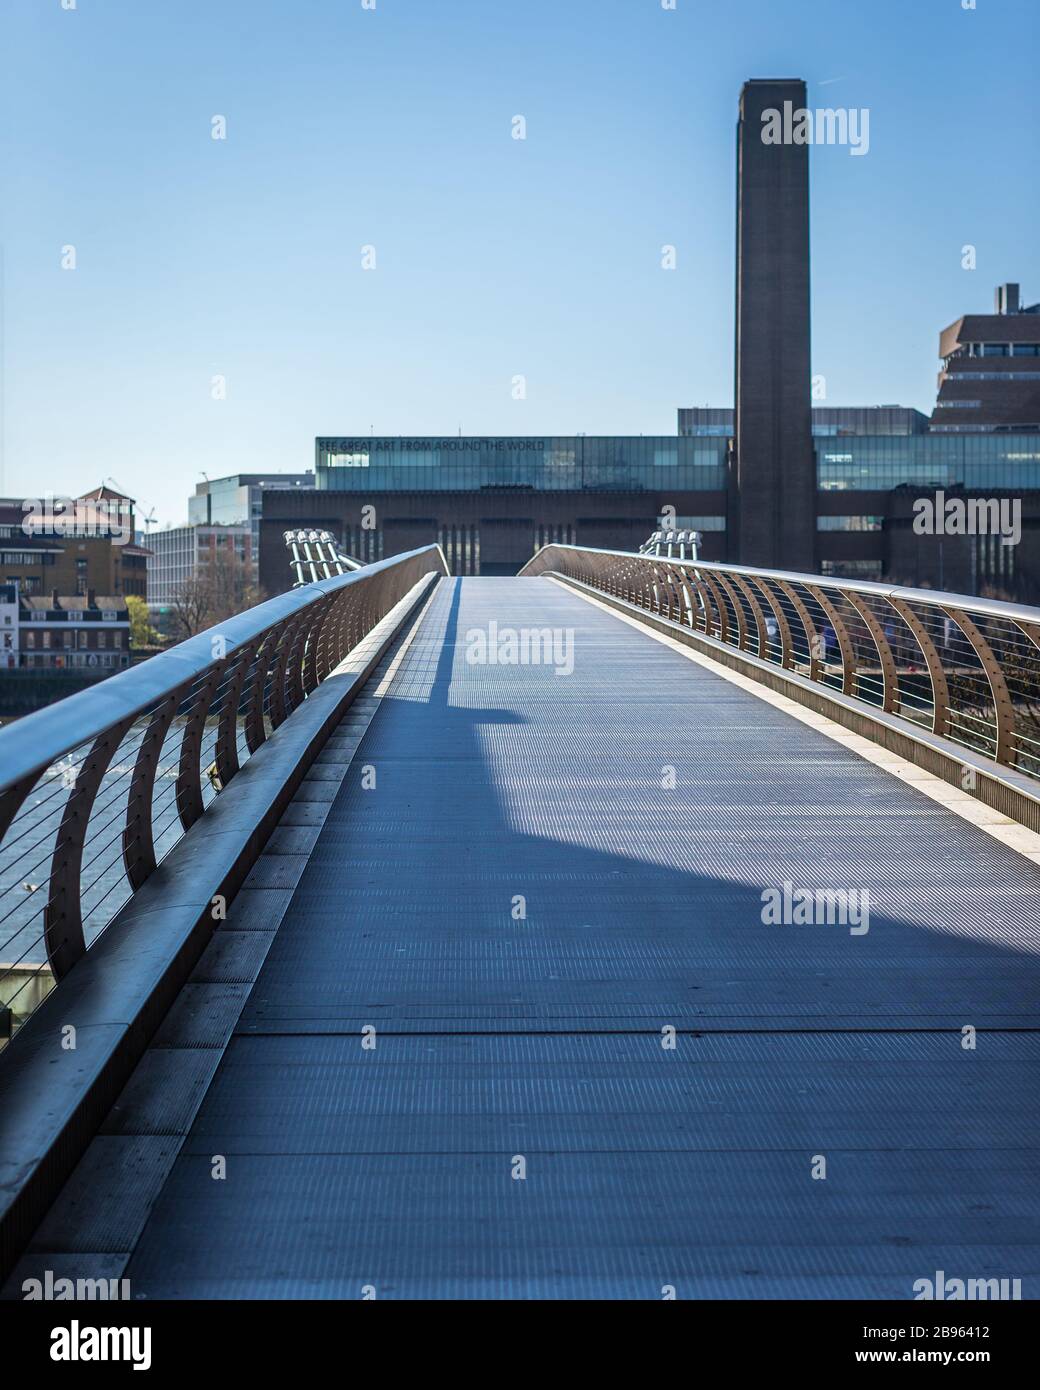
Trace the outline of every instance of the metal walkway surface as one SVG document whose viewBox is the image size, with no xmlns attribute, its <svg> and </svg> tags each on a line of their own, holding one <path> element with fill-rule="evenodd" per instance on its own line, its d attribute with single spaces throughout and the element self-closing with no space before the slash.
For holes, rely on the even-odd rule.
<svg viewBox="0 0 1040 1390">
<path fill-rule="evenodd" d="M 660 1297 L 668 1285 L 682 1297 L 911 1297 L 914 1281 L 935 1276 L 1022 1278 L 1026 1298 L 1040 1276 L 1038 965 L 1040 868 L 840 745 L 548 579 L 443 579 L 336 797 L 191 1132 L 153 1209 L 126 1272 L 136 1297 L 402 1297 Z M 853 936 L 845 925 L 764 925 L 761 890 L 785 884 L 870 892 L 869 933 Z M 574 669 L 467 662 L 467 633 L 512 627 L 574 629 Z M 961 1046 L 965 1025 L 979 1029 L 974 1051 Z"/>
</svg>

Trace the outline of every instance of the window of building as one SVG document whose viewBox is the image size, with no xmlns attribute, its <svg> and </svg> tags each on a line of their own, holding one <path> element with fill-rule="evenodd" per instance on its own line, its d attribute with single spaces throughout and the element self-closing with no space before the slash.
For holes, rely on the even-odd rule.
<svg viewBox="0 0 1040 1390">
<path fill-rule="evenodd" d="M 432 449 L 401 449 L 394 457 L 393 461 L 396 466 L 405 467 L 436 467 L 439 461 L 439 451 Z"/>
<path fill-rule="evenodd" d="M 1028 371 L 1012 371 L 970 372 L 952 371 L 949 377 L 958 381 L 1033 381 L 1040 380 L 1040 372 Z"/>
<path fill-rule="evenodd" d="M 34 551 L 4 550 L 0 556 L 0 563 L 8 565 L 32 566 L 45 565 L 53 565 L 55 558 L 53 553 Z"/>
<path fill-rule="evenodd" d="M 668 518 L 662 517 L 657 518 L 657 529 L 664 531 L 669 529 L 680 530 L 691 530 L 720 532 L 726 530 L 726 517 L 716 516 L 676 516 L 673 521 Z"/>
<path fill-rule="evenodd" d="M 876 532 L 882 530 L 883 518 L 879 516 L 857 515 L 838 515 L 834 516 L 817 516 L 817 530 L 831 532 Z"/>
<path fill-rule="evenodd" d="M 1006 343 L 984 343 L 982 346 L 982 355 L 985 357 L 1005 357 L 1009 355 L 1010 345 Z"/>
<path fill-rule="evenodd" d="M 433 490 L 475 490 L 523 487 L 535 490 L 554 490 L 571 486 L 571 470 L 580 475 L 580 485 L 588 489 L 641 489 L 659 486 L 662 467 L 669 468 L 669 487 L 685 490 L 713 490 L 726 487 L 726 439 L 670 436 L 595 437 L 576 435 L 547 438 L 434 438 L 319 441 L 319 485 L 352 490 L 371 487 L 398 490 L 417 486 L 417 466 L 433 460 L 439 466 L 422 468 L 422 485 Z M 359 466 L 370 471 L 359 475 Z"/>
<path fill-rule="evenodd" d="M 960 422 L 956 424 L 946 425 L 934 424 L 930 426 L 931 433 L 951 433 L 962 434 L 968 432 L 974 432 L 988 435 L 993 433 L 994 427 L 990 424 L 976 424 L 964 422 Z"/>
</svg>

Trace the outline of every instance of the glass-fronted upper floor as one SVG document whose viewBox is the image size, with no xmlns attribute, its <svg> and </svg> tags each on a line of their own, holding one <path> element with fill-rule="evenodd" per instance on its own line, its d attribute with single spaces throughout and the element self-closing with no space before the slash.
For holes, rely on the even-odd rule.
<svg viewBox="0 0 1040 1390">
<path fill-rule="evenodd" d="M 419 437 L 319 438 L 316 442 L 316 486 L 322 490 L 369 491 L 492 490 L 496 489 L 657 491 L 664 487 L 679 490 L 716 490 L 726 487 L 726 440 L 669 436 L 578 436 L 560 437 Z"/>
<path fill-rule="evenodd" d="M 262 500 L 264 491 L 314 487 L 313 473 L 305 472 L 292 474 L 237 474 L 205 481 L 196 485 L 196 494 L 188 499 L 188 524 L 203 525 L 235 525 L 257 520 L 262 513 Z"/>
<path fill-rule="evenodd" d="M 316 488 L 351 492 L 486 491 L 526 488 L 542 491 L 716 491 L 726 488 L 727 439 L 683 436 L 621 436 L 515 437 L 419 437 L 319 438 L 316 442 Z M 816 437 L 817 481 L 820 490 L 886 491 L 902 484 L 949 486 L 960 483 L 971 490 L 1040 490 L 1040 434 L 967 433 Z"/>
<path fill-rule="evenodd" d="M 969 489 L 998 490 L 1028 490 L 1040 488 L 1040 433 L 1016 435 L 1000 433 L 932 433 L 901 437 L 857 437 L 816 441 L 818 487 L 822 490 L 888 490 L 902 484 L 949 486 L 960 483 Z"/>
<path fill-rule="evenodd" d="M 188 514 L 189 524 L 204 525 L 235 525 L 248 521 L 250 517 L 249 498 L 249 487 L 240 483 L 239 477 L 235 476 L 215 480 L 197 486 L 196 494 L 188 499 Z"/>
</svg>

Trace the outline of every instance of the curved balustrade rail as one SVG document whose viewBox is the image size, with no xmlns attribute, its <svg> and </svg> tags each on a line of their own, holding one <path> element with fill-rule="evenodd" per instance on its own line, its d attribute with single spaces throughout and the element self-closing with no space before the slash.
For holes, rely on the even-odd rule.
<svg viewBox="0 0 1040 1390">
<path fill-rule="evenodd" d="M 520 572 L 524 575 L 555 573 L 578 581 L 907 720 L 1033 778 L 1040 778 L 1040 609 L 960 595 L 834 578 L 552 544 L 541 548 Z"/>
<path fill-rule="evenodd" d="M 52 983 L 65 974 L 247 760 L 425 574 L 448 572 L 440 547 L 431 546 L 293 590 L 234 617 L 136 666 L 0 730 L 0 1012 L 18 1008 L 18 995 L 27 990 L 35 1006 Z"/>
</svg>

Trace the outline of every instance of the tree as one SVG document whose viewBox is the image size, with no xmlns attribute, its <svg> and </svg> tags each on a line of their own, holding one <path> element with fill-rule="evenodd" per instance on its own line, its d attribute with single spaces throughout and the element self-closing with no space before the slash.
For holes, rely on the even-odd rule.
<svg viewBox="0 0 1040 1390">
<path fill-rule="evenodd" d="M 132 648 L 141 648 L 157 646 L 161 640 L 155 629 L 151 626 L 149 611 L 146 601 L 138 595 L 128 595 L 126 600 L 130 623 L 130 644 Z"/>
<path fill-rule="evenodd" d="M 172 602 L 172 627 L 178 639 L 183 640 L 240 613 L 262 601 L 263 595 L 253 576 L 252 566 L 234 551 L 222 547 L 193 575 L 181 582 L 174 591 Z"/>
<path fill-rule="evenodd" d="M 184 640 L 204 630 L 210 623 L 211 597 L 208 582 L 204 576 L 197 574 L 188 577 L 177 585 L 172 594 L 172 609 L 171 626 L 176 640 Z"/>
<path fill-rule="evenodd" d="M 240 555 L 228 548 L 221 547 L 206 566 L 203 573 L 210 597 L 210 624 L 221 622 L 254 606 L 262 600 L 262 593 L 255 580 L 253 566 Z"/>
</svg>

